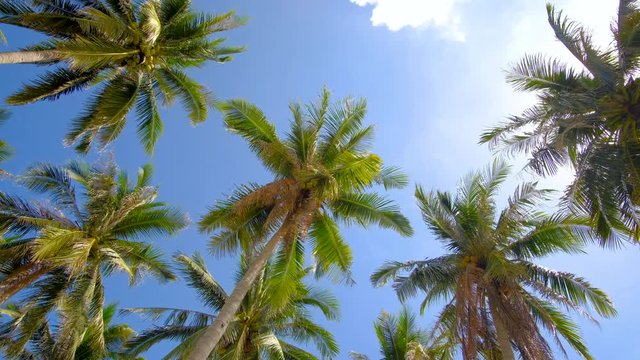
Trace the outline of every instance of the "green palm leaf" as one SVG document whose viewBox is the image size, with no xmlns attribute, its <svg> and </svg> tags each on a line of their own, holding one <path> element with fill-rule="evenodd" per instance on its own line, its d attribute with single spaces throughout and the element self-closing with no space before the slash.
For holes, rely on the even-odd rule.
<svg viewBox="0 0 640 360">
<path fill-rule="evenodd" d="M 158 72 L 163 81 L 168 85 L 171 92 L 180 99 L 183 106 L 188 111 L 190 120 L 194 125 L 205 120 L 208 114 L 208 91 L 201 85 L 176 68 L 166 68 Z"/>
<path fill-rule="evenodd" d="M 163 131 L 163 125 L 161 120 L 156 102 L 156 97 L 151 83 L 147 82 L 142 85 L 140 96 L 136 104 L 136 109 L 139 118 L 138 125 L 138 135 L 148 154 L 153 154 L 153 150 L 158 139 Z"/>
<path fill-rule="evenodd" d="M 181 271 L 186 278 L 189 279 L 188 286 L 195 288 L 198 292 L 201 300 L 206 306 L 218 311 L 224 304 L 228 296 L 221 286 L 209 273 L 206 268 L 203 258 L 197 253 L 190 257 L 183 255 L 178 255 L 175 259 L 181 266 Z"/>
<path fill-rule="evenodd" d="M 344 194 L 336 199 L 331 204 L 331 208 L 334 213 L 348 222 L 355 222 L 363 226 L 375 224 L 384 228 L 388 228 L 396 231 L 407 237 L 413 234 L 412 230 L 407 219 L 399 213 L 399 209 L 392 201 L 377 194 Z"/>
<path fill-rule="evenodd" d="M 202 14 L 194 10 L 189 0 L 145 0 L 137 3 L 117 0 L 99 1 L 69 0 L 35 0 L 19 1 L 7 0 L 0 3 L 0 23 L 22 27 L 45 35 L 44 41 L 21 50 L 13 59 L 8 52 L 6 62 L 38 63 L 61 66 L 41 76 L 7 99 L 11 104 L 24 104 L 41 100 L 54 100 L 64 95 L 83 90 L 100 83 L 104 84 L 86 105 L 83 114 L 74 124 L 65 141 L 69 144 L 76 144 L 79 151 L 87 152 L 96 139 L 102 146 L 112 142 L 120 133 L 126 122 L 126 117 L 134 108 L 138 114 L 138 133 L 146 151 L 151 154 L 162 129 L 162 122 L 157 108 L 158 98 L 166 105 L 173 98 L 178 97 L 187 111 L 192 124 L 206 120 L 211 96 L 203 86 L 187 75 L 186 70 L 204 65 L 207 61 L 222 63 L 230 60 L 233 54 L 243 51 L 242 48 L 224 46 L 224 39 L 213 37 L 219 33 L 241 25 L 243 21 L 230 12 L 219 15 Z"/>
<path fill-rule="evenodd" d="M 352 252 L 348 245 L 340 234 L 338 225 L 335 221 L 325 214 L 321 214 L 316 216 L 315 220 L 311 227 L 310 232 L 311 241 L 313 248 L 313 253 L 316 259 L 322 259 L 317 263 L 325 272 L 333 266 L 337 267 L 340 271 L 347 272 L 351 267 L 353 260 Z"/>
</svg>

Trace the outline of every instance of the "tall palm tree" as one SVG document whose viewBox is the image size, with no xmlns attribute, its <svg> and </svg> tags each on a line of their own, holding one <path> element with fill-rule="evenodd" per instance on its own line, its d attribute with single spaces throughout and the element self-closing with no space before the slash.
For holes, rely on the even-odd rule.
<svg viewBox="0 0 640 360">
<path fill-rule="evenodd" d="M 525 183 L 519 186 L 502 211 L 498 212 L 495 199 L 499 187 L 509 173 L 509 169 L 503 162 L 497 161 L 484 172 L 475 172 L 464 178 L 455 195 L 445 192 L 425 192 L 419 186 L 416 190 L 416 197 L 427 226 L 443 244 L 448 253 L 442 256 L 418 261 L 400 262 L 388 262 L 372 275 L 372 282 L 379 286 L 391 280 L 399 298 L 403 301 L 416 295 L 418 289 L 426 294 L 421 308 L 447 301 L 436 326 L 455 327 L 465 359 L 475 359 L 478 352 L 485 352 L 484 358 L 514 360 L 516 351 L 524 359 L 552 359 L 551 350 L 541 330 L 547 329 L 563 352 L 562 338 L 585 359 L 592 359 L 575 323 L 561 310 L 565 308 L 592 319 L 587 310 L 592 310 L 604 317 L 614 316 L 616 312 L 610 299 L 603 291 L 594 287 L 582 278 L 570 273 L 548 269 L 532 261 L 558 252 L 571 253 L 580 252 L 585 242 L 591 240 L 589 221 L 571 216 L 549 215 L 535 209 L 540 201 L 548 197 L 549 191 L 537 189 L 536 183 Z"/>
<path fill-rule="evenodd" d="M 214 324 L 205 331 L 192 355 L 192 359 L 204 360 L 222 337 L 245 296 L 271 256 L 279 249 L 274 264 L 275 279 L 273 284 L 276 303 L 284 304 L 295 289 L 299 275 L 304 269 L 304 240 L 308 238 L 317 264 L 316 274 L 348 272 L 352 261 L 350 248 L 341 235 L 336 220 L 365 226 L 375 224 L 392 229 L 405 236 L 413 234 L 410 224 L 393 202 L 374 192 L 366 192 L 372 185 L 381 184 L 388 188 L 405 186 L 407 180 L 394 168 L 384 168 L 380 157 L 368 151 L 373 131 L 373 126 L 364 126 L 362 122 L 366 112 L 366 101 L 346 99 L 330 107 L 329 94 L 325 89 L 318 104 L 307 105 L 305 113 L 299 104 L 292 104 L 290 108 L 293 116 L 290 131 L 285 138 L 279 138 L 274 127 L 257 107 L 242 100 L 232 100 L 221 106 L 228 129 L 242 136 L 267 169 L 274 174 L 274 181 L 261 186 L 253 184 L 241 187 L 227 200 L 219 202 L 200 220 L 200 229 L 210 232 L 220 230 L 212 238 L 211 247 L 216 254 L 232 253 L 241 248 L 251 255 L 252 262 L 218 315 Z M 257 252 L 254 247 L 265 244 Z"/>
<path fill-rule="evenodd" d="M 534 92 L 539 100 L 535 105 L 509 121 L 485 132 L 480 141 L 504 148 L 511 153 L 528 152 L 532 155 L 528 165 L 540 175 L 554 174 L 560 166 L 569 163 L 575 168 L 575 179 L 566 191 L 565 202 L 577 210 L 589 213 L 594 219 L 598 231 L 607 244 L 615 245 L 615 229 L 629 229 L 634 239 L 640 239 L 640 214 L 637 207 L 640 202 L 640 139 L 638 135 L 640 112 L 640 80 L 636 79 L 640 66 L 640 48 L 636 45 L 640 39 L 640 13 L 637 1 L 620 0 L 617 20 L 612 26 L 614 40 L 611 47 L 601 49 L 592 43 L 590 34 L 580 25 L 570 20 L 551 5 L 547 6 L 548 20 L 557 38 L 581 64 L 581 68 L 574 68 L 557 59 L 542 55 L 527 55 L 509 72 L 508 81 L 518 90 Z"/>
<path fill-rule="evenodd" d="M 139 170 L 136 183 L 131 184 L 123 171 L 119 171 L 112 162 L 92 167 L 84 163 L 73 162 L 65 166 L 35 165 L 17 180 L 29 189 L 49 195 L 49 203 L 31 201 L 0 192 L 0 229 L 7 231 L 8 237 L 0 247 L 0 304 L 21 290 L 28 289 L 20 299 L 24 313 L 15 324 L 11 336 L 15 339 L 6 351 L 11 355 L 19 353 L 52 313 L 57 314 L 57 335 L 52 354 L 53 358 L 72 358 L 81 343 L 85 330 L 94 327 L 103 328 L 104 278 L 115 271 L 125 271 L 133 284 L 145 273 L 154 275 L 162 281 L 175 278 L 159 251 L 140 239 L 173 234 L 187 225 L 187 219 L 183 213 L 156 200 L 157 188 L 149 185 L 152 169 L 148 165 Z M 100 354 L 106 346 L 103 337 L 97 336 L 91 342 L 92 350 Z M 82 188 L 83 194 L 77 194 L 74 182 Z"/>
<path fill-rule="evenodd" d="M 135 335 L 135 331 L 126 324 L 111 324 L 118 308 L 114 303 L 104 307 L 102 314 L 103 320 L 103 328 L 99 329 L 94 326 L 86 331 L 73 359 L 78 360 L 97 359 L 106 359 L 121 360 L 133 358 L 123 352 L 123 344 Z M 29 345 L 23 348 L 21 353 L 12 358 L 24 360 L 48 360 L 52 359 L 56 333 L 52 332 L 49 324 L 46 320 L 30 340 Z M 12 341 L 11 330 L 24 314 L 19 307 L 10 304 L 5 308 L 0 310 L 0 315 L 8 316 L 11 320 L 0 325 L 0 352 Z M 105 343 L 104 353 L 96 353 L 90 342 L 101 332 Z"/>
<path fill-rule="evenodd" d="M 314 342 L 321 354 L 323 359 L 332 358 L 339 353 L 337 343 L 331 334 L 312 320 L 309 310 L 314 309 L 319 310 L 329 319 L 336 319 L 338 315 L 337 299 L 325 292 L 313 290 L 302 283 L 300 277 L 294 293 L 284 307 L 274 307 L 272 302 L 274 282 L 276 279 L 273 266 L 267 265 L 242 303 L 240 309 L 231 323 L 222 341 L 207 358 L 212 359 L 318 359 L 314 355 L 288 341 L 287 337 L 298 343 Z M 180 255 L 175 258 L 188 284 L 196 290 L 205 306 L 211 309 L 213 313 L 171 308 L 134 308 L 126 311 L 144 314 L 156 319 L 165 316 L 165 324 L 145 331 L 126 344 L 130 354 L 137 355 L 159 342 L 166 340 L 176 340 L 180 342 L 164 359 L 186 359 L 196 342 L 212 322 L 229 297 L 225 291 L 208 271 L 203 258 L 197 253 L 193 256 Z M 238 278 L 246 271 L 246 263 L 243 259 Z"/>
<path fill-rule="evenodd" d="M 65 140 L 67 144 L 77 144 L 78 151 L 87 152 L 96 139 L 102 146 L 112 142 L 120 133 L 124 127 L 128 113 L 135 108 L 138 122 L 138 134 L 147 152 L 152 153 L 156 142 L 163 129 L 157 103 L 171 104 L 176 97 L 187 110 L 194 125 L 207 119 L 209 92 L 182 70 L 203 65 L 206 61 L 225 62 L 242 49 L 222 46 L 224 38 L 210 39 L 211 35 L 230 29 L 240 24 L 232 12 L 217 16 L 195 12 L 191 7 L 191 0 L 0 0 L 0 23 L 18 26 L 36 31 L 47 37 L 45 41 L 16 52 L 0 53 L 0 63 L 35 63 L 61 66 L 44 74 L 8 99 L 9 104 L 24 104 L 41 100 L 51 100 L 99 83 L 104 85 L 88 103 L 82 115 L 76 119 Z"/>
<path fill-rule="evenodd" d="M 373 325 L 379 342 L 382 360 L 453 360 L 455 352 L 454 348 L 455 344 L 448 341 L 446 337 L 425 330 L 418 327 L 417 320 L 414 314 L 410 313 L 409 309 L 404 307 L 397 316 L 383 311 Z M 352 352 L 350 355 L 353 360 L 368 360 L 368 356 Z"/>
</svg>

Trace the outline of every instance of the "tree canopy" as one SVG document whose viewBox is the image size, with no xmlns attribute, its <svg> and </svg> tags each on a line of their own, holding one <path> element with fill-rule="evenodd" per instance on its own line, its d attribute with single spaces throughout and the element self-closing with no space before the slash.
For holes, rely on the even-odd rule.
<svg viewBox="0 0 640 360">
<path fill-rule="evenodd" d="M 18 105 L 43 100 L 55 100 L 62 96 L 100 84 L 99 88 L 87 103 L 82 114 L 75 119 L 64 141 L 69 145 L 75 144 L 78 151 L 87 152 L 96 141 L 103 147 L 117 138 L 125 126 L 128 114 L 134 110 L 137 115 L 137 133 L 147 152 L 151 154 L 163 128 L 158 104 L 171 105 L 177 98 L 186 110 L 192 124 L 200 123 L 207 118 L 211 94 L 206 88 L 185 73 L 186 69 L 198 67 L 208 61 L 225 62 L 231 59 L 231 55 L 240 52 L 243 48 L 223 46 L 224 39 L 213 36 L 242 24 L 242 20 L 235 17 L 232 11 L 218 16 L 194 11 L 190 0 L 149 0 L 141 1 L 117 0 L 0 0 L 0 22 L 33 30 L 46 36 L 45 40 L 15 53 L 4 62 L 34 62 L 52 66 L 57 65 L 8 98 L 8 103 Z"/>
</svg>

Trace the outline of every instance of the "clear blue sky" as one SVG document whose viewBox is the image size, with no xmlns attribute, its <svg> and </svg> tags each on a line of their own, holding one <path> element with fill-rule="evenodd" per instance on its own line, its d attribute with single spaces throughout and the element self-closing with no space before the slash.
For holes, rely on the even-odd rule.
<svg viewBox="0 0 640 360">
<path fill-rule="evenodd" d="M 460 176 L 491 161 L 490 151 L 476 143 L 481 130 L 532 103 L 529 96 L 514 94 L 504 82 L 504 69 L 526 51 L 544 51 L 567 57 L 553 41 L 553 34 L 546 24 L 544 1 L 450 0 L 439 2 L 422 0 L 397 1 L 356 1 L 364 8 L 347 0 L 259 0 L 227 1 L 196 0 L 196 7 L 213 13 L 235 8 L 238 14 L 249 17 L 248 25 L 228 33 L 229 44 L 246 45 L 248 50 L 226 65 L 210 64 L 192 74 L 213 90 L 220 99 L 242 97 L 260 106 L 281 131 L 285 129 L 290 118 L 287 105 L 292 100 L 307 102 L 315 99 L 325 84 L 336 98 L 351 95 L 369 99 L 368 122 L 376 125 L 375 149 L 388 164 L 401 166 L 414 181 L 432 189 L 453 190 Z M 143 153 L 132 122 L 112 148 L 120 167 L 131 172 L 148 161 L 155 165 L 155 184 L 160 185 L 160 198 L 187 211 L 196 222 L 209 205 L 242 182 L 268 182 L 269 178 L 241 139 L 225 131 L 218 113 L 194 129 L 179 107 L 164 112 L 165 131 L 151 159 Z M 344 233 L 354 249 L 356 287 L 325 284 L 341 299 L 342 321 L 326 324 L 340 342 L 343 360 L 351 349 L 377 358 L 378 352 L 372 323 L 382 309 L 395 312 L 401 307 L 390 288 L 373 289 L 367 280 L 371 272 L 387 259 L 404 260 L 440 255 L 440 246 L 423 225 L 412 197 L 413 187 L 391 193 L 417 229 L 411 240 L 381 229 L 344 229 Z M 639 248 L 630 246 L 614 253 L 591 248 L 588 255 L 545 259 L 543 264 L 582 275 L 612 295 L 620 314 L 618 319 L 601 321 L 601 328 L 582 320 L 584 335 L 597 359 L 640 359 L 637 298 L 640 293 Z M 0 130 L 0 137 L 10 142 L 17 154 L 2 166 L 16 174 L 35 162 L 63 163 L 78 156 L 61 144 L 71 119 L 79 112 L 86 95 L 78 94 L 53 102 L 40 103 L 12 109 L 13 117 Z M 195 293 L 182 282 L 160 285 L 150 278 L 130 289 L 124 276 L 113 276 L 107 284 L 107 297 L 124 307 L 145 306 L 169 306 L 200 309 Z M 615 13 L 615 0 L 563 0 L 556 4 L 600 31 L 600 38 L 607 39 L 606 25 Z M 191 227 L 174 238 L 157 240 L 157 244 L 169 255 L 177 251 L 206 253 L 207 238 Z M 44 69 L 25 65 L 0 66 L 1 98 Z M 207 258 L 210 271 L 230 290 L 237 260 Z M 36 38 L 30 33 L 3 26 L 10 50 L 30 43 Z M 168 346 L 157 346 L 146 356 L 154 360 L 167 352 Z M 567 174 L 543 183 L 562 190 Z M 505 188 L 505 197 L 526 174 L 520 173 Z M 425 327 L 430 324 L 437 308 L 419 320 Z M 3 191 L 20 191 L 4 181 L 0 186 Z M 125 319 L 137 327 L 144 324 L 133 316 Z M 392 31 L 404 24 L 421 24 L 425 25 Z"/>
</svg>

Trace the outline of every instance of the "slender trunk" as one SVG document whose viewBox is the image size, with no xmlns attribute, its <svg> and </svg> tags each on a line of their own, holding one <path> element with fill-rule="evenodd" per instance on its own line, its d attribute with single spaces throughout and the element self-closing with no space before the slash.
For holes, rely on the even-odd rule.
<svg viewBox="0 0 640 360">
<path fill-rule="evenodd" d="M 488 298 L 492 317 L 496 331 L 497 340 L 501 350 L 503 360 L 515 360 L 515 356 L 512 348 L 509 334 L 504 322 L 502 315 L 499 311 L 498 305 L 499 297 L 499 293 L 497 289 L 493 288 L 490 291 L 490 295 Z"/>
<path fill-rule="evenodd" d="M 222 308 L 219 312 L 213 324 L 207 328 L 196 343 L 194 350 L 190 354 L 188 359 L 193 360 L 206 360 L 214 349 L 226 331 L 226 329 L 240 307 L 243 300 L 258 276 L 263 270 L 267 262 L 274 253 L 279 244 L 290 230 L 290 226 L 285 222 L 269 241 L 252 262 L 240 281 L 236 285 L 231 295 L 225 302 Z M 290 218 L 295 222 L 295 217 Z"/>
<path fill-rule="evenodd" d="M 318 207 L 316 200 L 312 198 L 306 198 L 297 210 L 295 210 L 284 220 L 282 225 L 252 262 L 240 281 L 236 285 L 231 295 L 226 301 L 212 325 L 207 328 L 197 341 L 195 347 L 188 357 L 189 360 L 207 360 L 209 356 L 218 344 L 225 332 L 229 324 L 239 309 L 244 298 L 252 286 L 258 276 L 263 270 L 267 262 L 274 253 L 279 244 L 291 230 L 291 226 L 297 227 L 299 233 L 302 238 L 306 237 L 306 233 L 311 224 Z"/>
<path fill-rule="evenodd" d="M 55 61 L 60 60 L 61 56 L 57 52 L 50 50 L 42 50 L 40 51 L 26 51 L 4 52 L 0 52 L 0 64 L 11 64 L 34 63 L 43 63 Z"/>
<path fill-rule="evenodd" d="M 36 280 L 41 276 L 47 273 L 50 269 L 48 264 L 44 262 L 33 262 L 24 265 L 12 272 L 12 274 L 0 282 L 0 304 L 3 303 L 15 294 Z"/>
</svg>

